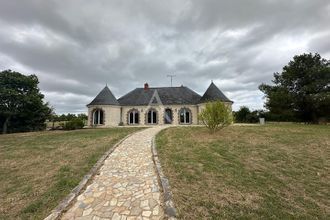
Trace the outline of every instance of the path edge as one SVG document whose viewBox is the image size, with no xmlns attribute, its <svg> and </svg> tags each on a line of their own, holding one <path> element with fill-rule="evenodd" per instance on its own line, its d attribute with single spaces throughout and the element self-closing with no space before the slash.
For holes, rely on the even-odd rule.
<svg viewBox="0 0 330 220">
<path fill-rule="evenodd" d="M 163 192 L 164 208 L 164 212 L 166 216 L 167 217 L 172 220 L 176 220 L 177 212 L 174 203 L 173 198 L 173 194 L 172 194 L 168 178 L 164 175 L 160 161 L 158 155 L 156 147 L 156 140 L 155 142 L 156 136 L 160 133 L 158 132 L 153 136 L 152 140 L 151 147 L 153 161 L 155 166 L 158 179 Z"/>
<path fill-rule="evenodd" d="M 71 191 L 51 212 L 44 220 L 58 220 L 61 216 L 68 208 L 73 202 L 80 194 L 87 185 L 92 178 L 96 175 L 100 168 L 104 163 L 104 162 L 110 155 L 121 143 L 134 134 L 141 131 L 142 130 L 137 131 L 127 135 L 116 143 L 116 144 L 104 154 L 102 156 L 91 169 L 83 178 L 77 186 L 73 189 Z"/>
</svg>

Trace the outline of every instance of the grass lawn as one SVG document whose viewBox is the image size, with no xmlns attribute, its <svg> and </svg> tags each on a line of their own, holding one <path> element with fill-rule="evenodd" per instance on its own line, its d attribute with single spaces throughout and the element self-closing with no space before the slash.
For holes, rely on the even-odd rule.
<svg viewBox="0 0 330 220">
<path fill-rule="evenodd" d="M 174 196 L 174 200 L 180 219 L 330 219 L 330 126 L 287 124 L 276 124 L 263 126 L 231 126 L 215 134 L 211 134 L 203 127 L 180 127 L 163 130 L 156 138 L 158 151 L 165 175 L 169 178 L 170 183 Z"/>
<path fill-rule="evenodd" d="M 88 129 L 72 131 L 35 132 L 4 135 L 0 135 L 0 219 L 41 219 L 47 216 L 54 207 L 75 187 L 101 156 L 117 142 L 128 134 L 141 129 L 139 128 L 111 128 L 107 129 Z"/>
</svg>

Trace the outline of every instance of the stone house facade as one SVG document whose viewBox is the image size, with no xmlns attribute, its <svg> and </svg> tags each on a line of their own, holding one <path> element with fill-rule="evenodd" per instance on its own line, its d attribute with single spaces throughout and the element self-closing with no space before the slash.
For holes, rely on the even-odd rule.
<svg viewBox="0 0 330 220">
<path fill-rule="evenodd" d="M 181 125 L 195 125 L 199 124 L 198 115 L 203 109 L 206 103 L 210 101 L 220 100 L 231 107 L 233 102 L 227 98 L 213 82 L 212 82 L 204 94 L 201 96 L 189 88 L 184 86 L 176 87 L 151 87 L 146 83 L 143 88 L 137 88 L 118 99 L 116 98 L 107 86 L 96 96 L 92 102 L 87 105 L 88 109 L 88 125 L 104 127 L 124 125 L 160 125 L 164 124 Z"/>
</svg>

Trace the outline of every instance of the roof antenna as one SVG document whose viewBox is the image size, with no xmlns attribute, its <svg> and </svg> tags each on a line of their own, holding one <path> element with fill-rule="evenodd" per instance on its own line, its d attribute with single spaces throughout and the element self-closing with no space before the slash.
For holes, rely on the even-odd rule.
<svg viewBox="0 0 330 220">
<path fill-rule="evenodd" d="M 177 76 L 175 75 L 168 74 L 168 75 L 166 76 L 171 78 L 171 88 L 172 86 L 172 81 L 173 77 Z"/>
</svg>

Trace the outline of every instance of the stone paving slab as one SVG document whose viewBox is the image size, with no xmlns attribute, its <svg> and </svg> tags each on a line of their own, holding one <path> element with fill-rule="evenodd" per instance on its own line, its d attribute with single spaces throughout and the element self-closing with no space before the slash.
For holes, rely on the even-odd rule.
<svg viewBox="0 0 330 220">
<path fill-rule="evenodd" d="M 111 219 L 121 220 L 128 219 L 163 219 L 164 213 L 161 204 L 162 199 L 156 173 L 152 159 L 151 146 L 153 136 L 160 131 L 164 127 L 158 126 L 143 130 L 132 135 L 122 142 L 109 157 L 105 160 L 104 164 L 100 169 L 100 173 L 96 175 L 83 193 L 77 197 L 77 200 L 73 205 L 62 217 L 63 220 L 72 219 L 88 219 L 92 220 Z"/>
</svg>

